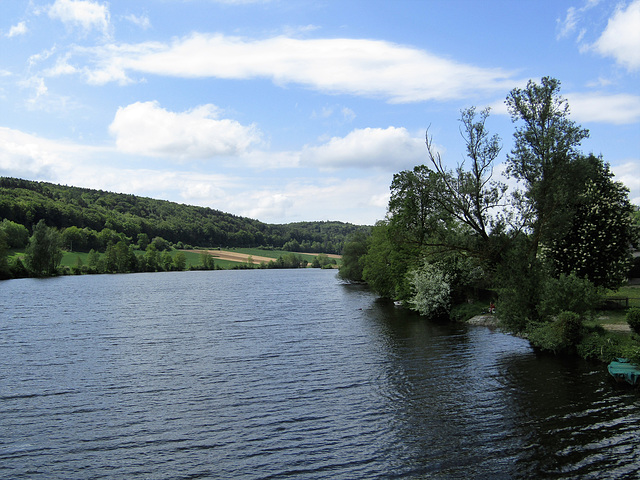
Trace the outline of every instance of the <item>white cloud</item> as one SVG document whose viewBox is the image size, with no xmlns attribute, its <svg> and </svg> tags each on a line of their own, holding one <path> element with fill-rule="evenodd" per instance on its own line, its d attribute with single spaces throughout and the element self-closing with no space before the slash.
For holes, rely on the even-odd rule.
<svg viewBox="0 0 640 480">
<path fill-rule="evenodd" d="M 615 124 L 619 125 L 640 122 L 640 96 L 627 94 L 575 93 L 571 93 L 566 96 L 571 110 L 571 117 L 583 122 L 597 122 Z"/>
<path fill-rule="evenodd" d="M 64 170 L 71 170 L 73 159 L 92 149 L 88 147 L 84 147 L 73 143 L 49 140 L 17 130 L 4 127 L 0 127 L 0 175 L 29 178 L 42 176 L 57 178 L 53 172 Z"/>
<path fill-rule="evenodd" d="M 27 103 L 31 105 L 36 103 L 44 96 L 48 94 L 48 89 L 43 78 L 38 76 L 33 76 L 23 80 L 19 83 L 22 87 L 30 89 L 33 91 L 33 95 L 28 99 Z"/>
<path fill-rule="evenodd" d="M 59 20 L 68 25 L 81 27 L 85 31 L 89 31 L 95 28 L 107 35 L 110 22 L 110 14 L 107 4 L 102 4 L 88 0 L 57 0 L 48 8 L 48 14 L 50 18 Z"/>
<path fill-rule="evenodd" d="M 630 201 L 636 205 L 640 206 L 640 177 L 637 172 L 640 172 L 640 158 L 626 161 L 610 166 L 615 175 L 615 180 L 623 183 L 630 190 L 629 195 Z"/>
<path fill-rule="evenodd" d="M 145 30 L 151 27 L 151 23 L 147 15 L 142 15 L 139 16 L 134 14 L 129 14 L 124 17 L 124 19 L 141 28 Z"/>
<path fill-rule="evenodd" d="M 325 144 L 318 146 L 308 146 L 303 149 L 301 156 L 303 164 L 329 168 L 347 168 L 351 167 L 362 168 L 369 168 L 376 167 L 393 171 L 425 162 L 426 156 L 426 151 L 423 139 L 414 137 L 403 127 L 389 127 L 385 129 L 375 128 L 356 129 L 344 137 L 333 137 Z"/>
<path fill-rule="evenodd" d="M 188 111 L 177 113 L 161 108 L 157 102 L 137 102 L 124 107 L 119 108 L 109 129 L 110 133 L 115 137 L 118 150 L 128 153 L 182 159 L 204 159 L 222 155 L 237 155 L 243 153 L 250 145 L 259 141 L 260 135 L 255 125 L 245 126 L 234 120 L 218 118 L 219 112 L 218 108 L 210 104 L 200 106 Z"/>
<path fill-rule="evenodd" d="M 581 7 L 577 8 L 572 6 L 568 8 L 564 20 L 558 19 L 557 22 L 559 29 L 558 38 L 562 38 L 568 36 L 577 30 L 578 26 L 581 22 L 583 16 L 586 12 L 600 3 L 600 0 L 586 0 L 585 4 Z M 585 32 L 582 29 L 578 39 L 579 42 Z"/>
<path fill-rule="evenodd" d="M 17 36 L 26 34 L 27 30 L 26 24 L 24 21 L 20 22 L 16 25 L 12 26 L 9 31 L 6 35 L 9 39 L 10 38 Z"/>
<path fill-rule="evenodd" d="M 570 109 L 570 115 L 572 119 L 581 122 L 597 122 L 617 125 L 628 124 L 632 124 L 640 121 L 640 96 L 622 93 L 618 94 L 612 94 L 597 92 L 592 92 L 582 93 L 575 92 L 562 95 L 568 102 Z M 491 104 L 491 113 L 499 115 L 509 115 L 505 102 L 501 100 Z"/>
<path fill-rule="evenodd" d="M 618 63 L 624 66 L 630 71 L 632 71 L 640 69 L 640 0 L 636 0 L 628 4 L 626 8 L 619 6 L 613 15 L 609 20 L 607 26 L 601 36 L 591 47 L 604 56 L 610 56 L 616 59 Z"/>
<path fill-rule="evenodd" d="M 270 178 L 248 168 L 241 177 L 190 171 L 142 168 L 121 168 L 122 157 L 110 147 L 99 148 L 75 143 L 47 139 L 12 129 L 0 127 L 0 175 L 24 178 L 139 195 L 204 206 L 273 223 L 308 220 L 338 220 L 371 224 L 385 216 L 391 174 L 360 175 L 356 178 L 312 178 L 287 180 L 283 178 Z"/>
<path fill-rule="evenodd" d="M 338 220 L 360 224 L 372 224 L 385 217 L 388 195 L 388 186 L 392 180 L 389 175 L 355 178 L 332 178 L 314 182 L 307 180 L 292 180 L 276 187 L 252 190 L 249 194 L 234 196 L 228 204 L 228 210 L 241 215 L 271 223 L 279 223 L 314 220 Z"/>
<path fill-rule="evenodd" d="M 385 98 L 392 102 L 409 102 L 466 98 L 480 94 L 507 90 L 514 85 L 513 73 L 497 68 L 486 68 L 460 63 L 434 55 L 426 51 L 383 41 L 360 39 L 300 39 L 282 36 L 259 40 L 254 40 L 215 34 L 196 34 L 176 40 L 170 44 L 148 43 L 133 45 L 111 45 L 106 48 L 86 49 L 78 53 L 91 55 L 92 64 L 86 68 L 89 81 L 101 84 L 113 81 L 124 83 L 131 80 L 128 74 L 135 72 L 185 78 L 197 78 L 212 77 L 230 79 L 267 78 L 278 84 L 297 84 L 320 91 Z"/>
</svg>

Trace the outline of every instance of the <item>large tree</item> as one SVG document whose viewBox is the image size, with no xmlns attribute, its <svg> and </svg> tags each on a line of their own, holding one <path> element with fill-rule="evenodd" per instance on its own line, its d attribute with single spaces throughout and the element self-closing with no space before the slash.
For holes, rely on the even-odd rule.
<svg viewBox="0 0 640 480">
<path fill-rule="evenodd" d="M 613 289 L 618 287 L 626 280 L 631 261 L 631 246 L 637 242 L 637 231 L 634 227 L 632 218 L 633 206 L 628 198 L 628 190 L 622 183 L 613 181 L 613 174 L 607 164 L 600 158 L 591 155 L 575 162 L 572 178 L 581 180 L 573 189 L 569 184 L 567 189 L 571 194 L 571 198 L 566 207 L 571 216 L 568 228 L 557 232 L 553 235 L 545 246 L 545 255 L 551 259 L 556 275 L 574 273 L 579 277 L 589 279 L 594 285 Z"/>
<path fill-rule="evenodd" d="M 58 266 L 59 266 L 63 255 L 60 247 L 61 241 L 59 233 L 53 228 L 47 226 L 44 220 L 40 220 L 35 226 L 33 232 L 26 250 L 26 265 L 33 276 L 46 276 L 56 274 Z"/>
<path fill-rule="evenodd" d="M 467 227 L 484 241 L 488 241 L 492 226 L 496 226 L 497 221 L 495 217 L 497 207 L 503 206 L 502 202 L 507 186 L 493 179 L 493 165 L 501 150 L 500 138 L 496 135 L 490 136 L 486 124 L 490 111 L 489 107 L 477 114 L 475 106 L 461 111 L 460 124 L 460 132 L 464 140 L 469 164 L 467 169 L 466 160 L 456 166 L 455 172 L 444 167 L 440 154 L 434 148 L 432 139 L 427 130 L 426 139 L 427 153 L 431 164 L 437 173 L 440 184 L 440 190 L 435 200 L 446 213 Z"/>
<path fill-rule="evenodd" d="M 342 264 L 339 271 L 339 277 L 345 280 L 357 282 L 363 282 L 364 257 L 367 252 L 367 236 L 362 232 L 356 232 L 345 244 L 342 253 Z"/>
<path fill-rule="evenodd" d="M 582 155 L 579 150 L 580 142 L 589 136 L 588 131 L 569 119 L 569 104 L 560 94 L 560 81 L 549 77 L 542 77 L 540 85 L 530 80 L 525 89 L 514 88 L 505 100 L 513 122 L 522 122 L 516 128 L 514 135 L 515 146 L 507 157 L 507 173 L 524 185 L 524 194 L 521 198 L 521 212 L 530 231 L 532 239 L 530 253 L 535 257 L 538 253 L 538 247 L 559 229 L 567 228 L 571 220 L 565 207 L 571 195 L 563 186 L 571 171 L 571 164 Z"/>
</svg>

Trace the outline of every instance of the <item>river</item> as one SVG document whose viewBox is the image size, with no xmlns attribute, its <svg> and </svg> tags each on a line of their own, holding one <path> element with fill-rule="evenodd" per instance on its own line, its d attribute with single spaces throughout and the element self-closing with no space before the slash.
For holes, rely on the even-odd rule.
<svg viewBox="0 0 640 480">
<path fill-rule="evenodd" d="M 334 271 L 307 269 L 158 273 L 29 279 L 0 282 L 0 478 L 7 479 L 438 479 L 591 479 L 638 478 L 640 474 L 640 397 L 637 391 L 618 388 L 610 382 L 603 365 L 536 355 L 526 341 L 489 328 L 434 323 L 378 300 L 363 287 L 341 284 Z"/>
</svg>

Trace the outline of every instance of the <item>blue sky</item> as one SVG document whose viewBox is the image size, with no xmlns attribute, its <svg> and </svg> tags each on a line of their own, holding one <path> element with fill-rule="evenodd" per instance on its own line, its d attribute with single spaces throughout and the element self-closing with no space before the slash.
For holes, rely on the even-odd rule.
<svg viewBox="0 0 640 480">
<path fill-rule="evenodd" d="M 547 75 L 559 79 L 572 111 L 570 117 L 592 133 L 582 144 L 583 152 L 600 154 L 630 191 L 633 202 L 640 205 L 640 0 L 486 0 L 303 1 L 295 0 L 30 0 L 0 0 L 0 175 L 141 195 L 213 208 L 271 223 L 320 220 L 338 220 L 367 225 L 384 218 L 393 174 L 428 161 L 423 140 L 427 127 L 445 163 L 452 168 L 464 159 L 464 144 L 459 132 L 460 110 L 471 106 L 493 108 L 487 126 L 502 139 L 503 146 L 495 172 L 497 177 L 512 146 L 514 128 L 503 102 L 510 90 Z"/>
</svg>

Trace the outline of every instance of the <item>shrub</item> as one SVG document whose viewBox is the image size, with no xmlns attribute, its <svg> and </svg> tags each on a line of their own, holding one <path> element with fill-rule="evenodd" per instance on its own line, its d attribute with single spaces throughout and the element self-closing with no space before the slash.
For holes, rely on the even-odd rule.
<svg viewBox="0 0 640 480">
<path fill-rule="evenodd" d="M 450 313 L 450 318 L 452 321 L 461 322 L 467 321 L 475 316 L 483 314 L 486 310 L 486 303 L 481 302 L 473 303 L 468 303 L 464 302 L 466 303 L 459 304 L 452 307 Z"/>
<path fill-rule="evenodd" d="M 556 321 L 539 325 L 531 330 L 529 334 L 529 339 L 532 345 L 543 350 L 550 351 L 554 353 L 573 353 L 580 342 L 582 335 L 582 319 L 576 312 L 561 312 Z"/>
<path fill-rule="evenodd" d="M 603 329 L 597 330 L 594 329 L 582 338 L 581 342 L 577 345 L 576 350 L 577 354 L 581 357 L 588 360 L 599 360 L 607 363 L 622 355 L 622 348 L 618 339 L 611 334 L 605 333 Z"/>
<path fill-rule="evenodd" d="M 568 275 L 562 274 L 557 278 L 550 278 L 545 281 L 542 288 L 543 294 L 538 306 L 539 315 L 543 319 L 558 315 L 561 311 L 568 311 L 583 315 L 590 313 L 594 310 L 599 301 L 599 296 L 596 288 L 590 281 L 585 278 L 580 278 L 573 274 Z"/>
<path fill-rule="evenodd" d="M 636 333 L 640 334 L 640 308 L 636 308 L 634 307 L 629 310 L 626 315 L 626 320 L 632 330 Z"/>
<path fill-rule="evenodd" d="M 436 316 L 441 315 L 449 311 L 450 307 L 451 291 L 450 276 L 439 266 L 425 261 L 422 266 L 414 269 L 408 272 L 407 277 L 412 289 L 413 296 L 409 300 L 412 309 L 425 316 Z"/>
</svg>

